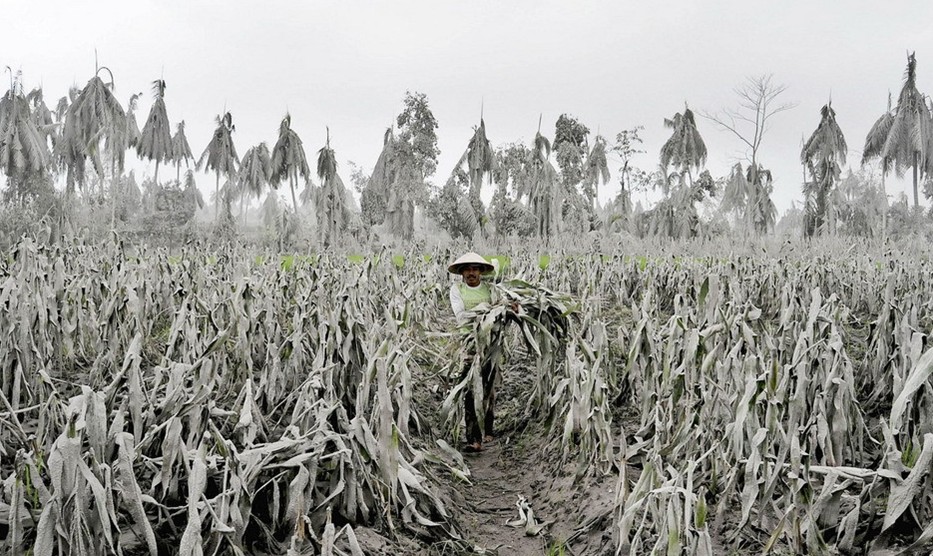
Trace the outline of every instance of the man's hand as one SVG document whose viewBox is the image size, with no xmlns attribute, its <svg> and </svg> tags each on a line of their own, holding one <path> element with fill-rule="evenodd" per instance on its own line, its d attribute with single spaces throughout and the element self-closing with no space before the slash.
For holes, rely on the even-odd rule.
<svg viewBox="0 0 933 556">
<path fill-rule="evenodd" d="M 520 310 L 520 306 L 518 302 L 514 301 L 512 301 L 509 307 L 512 312 L 517 314 Z"/>
</svg>

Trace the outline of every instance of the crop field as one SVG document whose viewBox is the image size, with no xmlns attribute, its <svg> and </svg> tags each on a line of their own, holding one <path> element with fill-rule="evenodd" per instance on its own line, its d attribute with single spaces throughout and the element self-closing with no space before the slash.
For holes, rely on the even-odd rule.
<svg viewBox="0 0 933 556">
<path fill-rule="evenodd" d="M 721 256 L 615 253 L 503 252 L 494 288 L 503 302 L 476 308 L 467 332 L 458 332 L 449 306 L 447 265 L 457 250 L 277 257 L 231 247 L 209 252 L 121 246 L 41 245 L 26 239 L 0 258 L 0 553 L 16 555 L 413 554 L 851 554 L 892 555 L 928 554 L 933 547 L 933 355 L 928 337 L 933 321 L 933 264 L 924 257 L 828 248 Z M 482 395 L 478 367 L 483 359 L 501 364 L 496 440 L 482 455 L 461 454 L 464 393 Z M 474 366 L 460 382 L 462 360 L 475 352 Z"/>
</svg>

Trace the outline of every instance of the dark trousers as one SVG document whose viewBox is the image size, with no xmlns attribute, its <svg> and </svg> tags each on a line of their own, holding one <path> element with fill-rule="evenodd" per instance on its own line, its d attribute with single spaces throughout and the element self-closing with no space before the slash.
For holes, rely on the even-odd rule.
<svg viewBox="0 0 933 556">
<path fill-rule="evenodd" d="M 483 405 L 484 425 L 485 435 L 492 436 L 494 429 L 494 418 L 495 396 L 494 384 L 496 377 L 496 368 L 491 364 L 487 363 L 481 370 L 481 374 L 483 390 Z M 468 387 L 465 392 L 465 411 L 466 439 L 468 444 L 482 442 L 483 434 L 479 425 L 472 388 Z M 472 361 L 468 359 L 464 364 L 460 378 L 461 382 L 466 378 L 472 365 Z"/>
</svg>

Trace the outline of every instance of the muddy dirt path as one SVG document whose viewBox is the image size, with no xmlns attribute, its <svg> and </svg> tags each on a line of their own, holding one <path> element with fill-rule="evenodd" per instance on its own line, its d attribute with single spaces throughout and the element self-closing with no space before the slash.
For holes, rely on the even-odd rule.
<svg viewBox="0 0 933 556">
<path fill-rule="evenodd" d="M 527 451 L 519 452 L 504 446 L 506 441 L 499 439 L 485 444 L 482 452 L 474 454 L 465 454 L 465 460 L 470 469 L 473 486 L 462 485 L 461 493 L 464 498 L 466 511 L 462 522 L 465 532 L 474 544 L 492 554 L 523 556 L 537 556 L 548 553 L 545 530 L 536 536 L 526 536 L 525 527 L 513 527 L 506 522 L 520 518 L 517 503 L 519 496 L 524 496 L 536 513 L 535 517 L 538 522 L 549 519 L 547 515 L 538 515 L 539 508 L 543 508 L 543 504 L 534 491 L 534 484 L 538 479 L 533 471 L 534 465 Z"/>
</svg>

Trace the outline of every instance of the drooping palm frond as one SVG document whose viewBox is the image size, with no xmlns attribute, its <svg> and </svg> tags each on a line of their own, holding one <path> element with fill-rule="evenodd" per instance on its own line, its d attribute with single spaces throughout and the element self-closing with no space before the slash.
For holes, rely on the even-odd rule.
<svg viewBox="0 0 933 556">
<path fill-rule="evenodd" d="M 302 145 L 302 141 L 296 132 L 291 127 L 291 114 L 286 114 L 280 124 L 278 138 L 271 153 L 272 175 L 272 183 L 279 184 L 284 180 L 288 180 L 292 196 L 294 208 L 297 214 L 298 204 L 295 192 L 299 175 L 307 181 L 311 176 L 311 171 Z"/>
<path fill-rule="evenodd" d="M 732 168 L 728 177 L 721 204 L 721 208 L 725 211 L 740 210 L 744 208 L 747 199 L 750 195 L 749 188 L 749 183 L 741 163 L 736 163 Z"/>
<path fill-rule="evenodd" d="M 50 156 L 45 136 L 40 130 L 30 109 L 30 102 L 22 93 L 22 88 L 17 78 L 9 90 L 0 100 L 0 170 L 12 179 L 23 179 L 27 173 L 40 173 L 50 164 Z"/>
<path fill-rule="evenodd" d="M 606 140 L 601 136 L 597 135 L 592 148 L 586 160 L 583 185 L 584 193 L 591 205 L 598 198 L 598 189 L 600 182 L 604 185 L 610 180 L 610 173 L 606 153 Z"/>
<path fill-rule="evenodd" d="M 239 175 L 240 188 L 243 194 L 249 195 L 259 199 L 269 184 L 272 176 L 271 156 L 268 147 L 264 141 L 259 144 L 247 150 L 242 159 Z"/>
<path fill-rule="evenodd" d="M 891 96 L 889 92 L 887 110 L 872 126 L 866 137 L 862 155 L 861 164 L 864 165 L 876 158 L 881 158 L 882 170 L 886 174 L 890 169 L 890 160 L 882 157 L 883 148 L 894 121 L 894 115 L 891 104 Z"/>
<path fill-rule="evenodd" d="M 189 143 L 185 134 L 185 123 L 183 119 L 177 124 L 175 133 L 171 140 L 172 144 L 172 159 L 174 163 L 180 167 L 181 163 L 184 162 L 187 168 L 189 160 L 193 162 L 194 158 Z"/>
<path fill-rule="evenodd" d="M 70 102 L 68 96 L 62 96 L 56 104 L 56 107 L 53 113 L 56 119 L 56 123 L 62 123 L 67 112 Z"/>
<path fill-rule="evenodd" d="M 33 119 L 38 130 L 45 138 L 49 137 L 53 132 L 55 128 L 55 122 L 51 112 L 44 101 L 42 87 L 36 87 L 26 97 Z"/>
<path fill-rule="evenodd" d="M 138 144 L 141 133 L 135 116 L 138 100 L 142 93 L 138 93 L 131 96 L 128 105 L 126 113 L 126 130 L 127 146 L 130 148 L 135 148 Z"/>
</svg>

